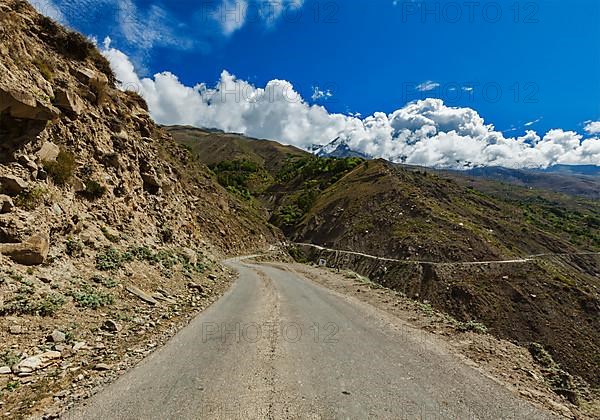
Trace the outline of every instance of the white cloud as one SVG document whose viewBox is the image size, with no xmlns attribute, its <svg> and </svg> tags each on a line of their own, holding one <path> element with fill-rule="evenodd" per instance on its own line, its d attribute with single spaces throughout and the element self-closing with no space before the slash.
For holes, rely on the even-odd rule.
<svg viewBox="0 0 600 420">
<path fill-rule="evenodd" d="M 441 86 L 440 85 L 440 84 L 436 82 L 432 81 L 426 81 L 416 86 L 416 90 L 420 91 L 421 92 L 425 92 L 433 90 Z"/>
<path fill-rule="evenodd" d="M 214 20 L 219 24 L 224 35 L 229 36 L 242 28 L 248 22 L 254 22 L 261 21 L 270 28 L 273 25 L 289 12 L 295 11 L 303 6 L 304 0 L 279 0 L 275 1 L 237 0 L 221 0 L 211 15 Z M 293 14 L 292 18 L 297 18 Z"/>
<path fill-rule="evenodd" d="M 69 24 L 65 16 L 56 4 L 51 0 L 31 0 L 31 5 L 40 13 L 55 20 L 65 25 Z"/>
<path fill-rule="evenodd" d="M 246 22 L 246 20 L 248 9 L 248 4 L 246 0 L 222 0 L 221 4 L 216 8 L 212 16 L 220 25 L 224 34 L 229 35 L 242 28 Z"/>
<path fill-rule="evenodd" d="M 525 127 L 529 127 L 536 124 L 542 120 L 544 118 L 542 117 L 539 118 L 532 121 L 530 121 L 524 124 Z"/>
<path fill-rule="evenodd" d="M 600 134 L 600 121 L 588 121 L 584 129 L 588 134 Z"/>
<path fill-rule="evenodd" d="M 313 88 L 313 93 L 311 97 L 312 100 L 315 101 L 322 99 L 328 99 L 334 96 L 330 89 L 323 90 L 317 86 L 316 86 L 314 87 Z"/>
<path fill-rule="evenodd" d="M 329 113 L 324 107 L 310 104 L 303 100 L 290 83 L 284 80 L 272 80 L 263 87 L 256 87 L 224 70 L 214 88 L 203 83 L 192 87 L 183 85 L 174 74 L 167 72 L 157 74 L 152 78 L 140 79 L 128 57 L 107 42 L 103 51 L 124 86 L 136 86 L 147 101 L 153 117 L 161 124 L 183 124 L 201 127 L 218 128 L 228 132 L 238 132 L 254 137 L 271 139 L 308 149 L 313 144 L 325 145 L 335 138 L 354 150 L 373 157 L 381 157 L 396 162 L 448 168 L 462 168 L 474 166 L 545 167 L 555 164 L 600 164 L 600 138 L 585 138 L 576 132 L 552 129 L 542 137 L 530 129 L 521 137 L 507 137 L 489 124 L 473 109 L 446 106 L 441 99 L 426 99 L 410 103 L 390 114 L 379 112 L 367 117 Z"/>
</svg>

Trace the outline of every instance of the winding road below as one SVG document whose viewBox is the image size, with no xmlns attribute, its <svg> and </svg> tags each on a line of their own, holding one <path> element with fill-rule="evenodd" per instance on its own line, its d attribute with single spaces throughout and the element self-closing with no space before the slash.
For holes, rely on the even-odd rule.
<svg viewBox="0 0 600 420">
<path fill-rule="evenodd" d="M 393 419 L 545 419 L 554 417 L 524 401 L 453 353 L 444 342 L 364 303 L 317 285 L 281 265 L 258 264 L 236 259 L 226 263 L 240 272 L 240 277 L 228 292 L 165 345 L 115 382 L 63 417 L 71 419 L 362 419 L 372 418 Z"/>
</svg>

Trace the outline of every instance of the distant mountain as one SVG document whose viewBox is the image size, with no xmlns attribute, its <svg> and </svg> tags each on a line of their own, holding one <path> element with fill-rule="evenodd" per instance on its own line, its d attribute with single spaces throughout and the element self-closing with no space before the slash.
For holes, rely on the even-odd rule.
<svg viewBox="0 0 600 420">
<path fill-rule="evenodd" d="M 598 170 L 595 166 L 572 166 L 560 165 L 544 169 L 514 169 L 498 167 L 493 167 L 477 168 L 465 171 L 445 171 L 459 176 L 489 179 L 532 188 L 547 190 L 574 196 L 580 196 L 592 199 L 600 199 L 600 174 L 596 175 L 591 175 Z M 582 175 L 583 172 L 590 175 Z"/>
<path fill-rule="evenodd" d="M 543 169 L 515 169 L 500 167 L 482 167 L 467 169 L 470 165 L 467 161 L 464 170 L 443 170 L 427 169 L 430 171 L 446 173 L 451 176 L 458 175 L 496 180 L 521 186 L 548 190 L 565 194 L 580 196 L 593 199 L 600 199 L 600 166 L 590 165 L 556 165 Z M 344 139 L 338 137 L 326 145 L 322 146 L 315 146 L 309 151 L 320 157 L 359 157 L 367 159 L 372 158 L 352 149 Z"/>
<path fill-rule="evenodd" d="M 581 175 L 600 177 L 600 166 L 592 165 L 555 165 L 543 170 L 541 172 L 566 174 Z"/>
<path fill-rule="evenodd" d="M 350 148 L 346 141 L 339 137 L 331 142 L 323 146 L 319 145 L 313 145 L 310 151 L 314 154 L 320 157 L 333 157 L 338 158 L 357 157 L 367 159 L 371 157 L 360 152 L 355 151 Z"/>
</svg>

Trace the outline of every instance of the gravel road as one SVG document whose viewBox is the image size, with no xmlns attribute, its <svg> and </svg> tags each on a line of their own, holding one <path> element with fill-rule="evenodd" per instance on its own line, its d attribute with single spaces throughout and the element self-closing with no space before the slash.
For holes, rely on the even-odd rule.
<svg viewBox="0 0 600 420">
<path fill-rule="evenodd" d="M 240 278 L 226 295 L 204 312 L 163 347 L 114 383 L 63 417 L 70 419 L 361 419 L 373 418 L 394 419 L 544 419 L 553 417 L 522 400 L 453 353 L 439 340 L 365 304 L 324 288 L 280 267 L 231 259 L 227 264 L 240 272 Z"/>
</svg>

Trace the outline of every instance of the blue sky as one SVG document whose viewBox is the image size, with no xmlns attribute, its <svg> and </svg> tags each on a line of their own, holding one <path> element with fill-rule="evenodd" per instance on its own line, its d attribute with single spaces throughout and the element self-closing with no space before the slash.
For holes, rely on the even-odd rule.
<svg viewBox="0 0 600 420">
<path fill-rule="evenodd" d="M 447 106 L 472 108 L 490 124 L 508 136 L 522 136 L 529 128 L 541 133 L 557 128 L 584 133 L 585 124 L 600 120 L 600 3 L 596 0 L 559 1 L 555 0 L 486 2 L 386 0 L 363 1 L 353 0 L 277 0 L 273 2 L 249 0 L 173 1 L 122 0 L 37 0 L 39 8 L 100 41 L 109 35 L 112 47 L 124 53 L 134 65 L 138 76 L 150 76 L 168 70 L 186 87 L 205 82 L 210 86 L 218 82 L 224 70 L 256 86 L 264 86 L 273 79 L 287 80 L 307 102 L 321 104 L 331 113 L 356 113 L 367 116 L 379 111 L 390 113 L 414 99 L 441 98 Z M 316 87 L 322 94 L 313 96 Z"/>
</svg>

